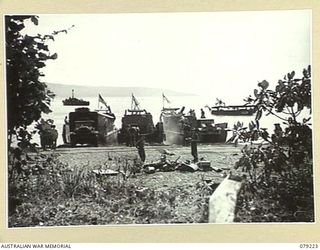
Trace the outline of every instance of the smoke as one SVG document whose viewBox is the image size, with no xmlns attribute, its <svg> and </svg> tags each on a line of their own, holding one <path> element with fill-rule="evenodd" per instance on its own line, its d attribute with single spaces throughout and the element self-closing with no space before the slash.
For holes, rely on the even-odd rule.
<svg viewBox="0 0 320 250">
<path fill-rule="evenodd" d="M 175 144 L 179 145 L 183 145 L 184 143 L 184 130 L 183 119 L 181 115 L 163 115 L 163 126 L 165 137 L 165 144 L 171 145 Z"/>
</svg>

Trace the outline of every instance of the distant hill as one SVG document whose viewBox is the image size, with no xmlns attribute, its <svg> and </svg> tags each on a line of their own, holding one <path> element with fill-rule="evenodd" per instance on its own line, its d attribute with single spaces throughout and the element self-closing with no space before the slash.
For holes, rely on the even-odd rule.
<svg viewBox="0 0 320 250">
<path fill-rule="evenodd" d="M 74 88 L 75 97 L 83 98 L 84 97 L 96 97 L 99 93 L 103 96 L 110 97 L 122 97 L 131 96 L 132 93 L 137 96 L 158 96 L 163 94 L 164 92 L 166 96 L 171 96 L 194 95 L 192 94 L 184 93 L 171 90 L 156 88 L 134 87 L 113 87 L 91 86 L 83 86 L 62 84 L 46 83 L 50 90 L 54 92 L 57 97 L 67 98 L 67 97 L 71 96 L 72 90 Z"/>
</svg>

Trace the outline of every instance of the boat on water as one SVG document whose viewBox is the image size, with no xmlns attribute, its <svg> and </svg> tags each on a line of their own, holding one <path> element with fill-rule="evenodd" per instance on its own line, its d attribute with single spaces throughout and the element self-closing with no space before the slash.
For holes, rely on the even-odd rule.
<svg viewBox="0 0 320 250">
<path fill-rule="evenodd" d="M 197 119 L 195 113 L 191 111 L 187 114 L 184 113 L 184 107 L 180 108 L 163 108 L 161 112 L 160 120 L 163 124 L 163 129 L 165 137 L 165 142 L 169 144 L 188 145 L 193 129 L 197 131 L 199 136 L 199 143 L 222 143 L 226 142 L 227 132 L 227 123 L 215 123 L 213 119 L 207 119 L 205 118 Z"/>
<path fill-rule="evenodd" d="M 118 143 L 126 143 L 127 146 L 134 146 L 139 136 L 144 135 L 147 142 L 151 143 L 155 142 L 160 144 L 163 140 L 163 135 L 162 124 L 158 123 L 154 126 L 152 114 L 145 109 L 141 109 L 138 101 L 132 93 L 131 109 L 125 110 L 125 114 L 122 118 L 122 125 L 118 135 Z"/>
<path fill-rule="evenodd" d="M 256 111 L 256 107 L 253 105 L 225 105 L 225 103 L 218 99 L 216 105 L 210 108 L 211 107 L 208 107 L 211 113 L 211 114 L 215 115 L 228 116 L 248 116 L 253 115 Z"/>
<path fill-rule="evenodd" d="M 90 102 L 88 101 L 87 101 L 80 99 L 74 97 L 74 91 L 72 88 L 72 96 L 62 101 L 64 106 L 89 106 Z"/>
<path fill-rule="evenodd" d="M 210 108 L 211 114 L 216 115 L 222 115 L 228 116 L 226 115 L 233 116 L 248 116 L 253 115 L 256 111 L 256 110 L 255 106 L 251 105 L 230 105 L 228 106 L 215 106 Z"/>
</svg>

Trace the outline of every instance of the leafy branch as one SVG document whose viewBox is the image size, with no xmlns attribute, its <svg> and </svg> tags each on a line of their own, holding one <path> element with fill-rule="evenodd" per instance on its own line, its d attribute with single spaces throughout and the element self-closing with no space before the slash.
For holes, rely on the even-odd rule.
<svg viewBox="0 0 320 250">
<path fill-rule="evenodd" d="M 18 131 L 23 130 L 27 132 L 27 126 L 40 119 L 42 113 L 47 113 L 51 112 L 50 105 L 52 99 L 56 95 L 48 89 L 46 84 L 39 79 L 44 76 L 41 69 L 45 67 L 48 60 L 54 60 L 58 57 L 57 53 L 51 53 L 47 44 L 48 40 L 54 40 L 54 36 L 63 33 L 67 33 L 72 27 L 68 29 L 53 32 L 49 35 L 41 35 L 31 36 L 27 34 L 23 35 L 22 31 L 25 27 L 25 21 L 30 20 L 34 25 L 38 25 L 40 17 L 32 15 L 6 15 L 5 20 L 6 62 L 7 96 L 8 118 L 8 129 L 9 139 L 8 144 L 11 145 L 12 135 L 17 134 Z M 25 139 L 31 138 L 31 133 Z"/>
<path fill-rule="evenodd" d="M 269 83 L 265 80 L 258 83 L 258 89 L 254 89 L 254 97 L 249 96 L 246 101 L 252 105 L 255 105 L 257 112 L 255 118 L 254 126 L 249 126 L 249 129 L 245 128 L 241 129 L 240 138 L 246 138 L 251 142 L 253 132 L 263 138 L 266 145 L 261 144 L 257 146 L 245 147 L 242 150 L 243 155 L 237 163 L 235 168 L 240 168 L 249 174 L 249 181 L 245 184 L 253 195 L 250 199 L 257 206 L 262 205 L 268 196 L 273 205 L 287 209 L 287 213 L 291 214 L 290 221 L 295 221 L 299 210 L 302 206 L 306 209 L 312 207 L 313 201 L 312 144 L 312 131 L 310 121 L 311 117 L 304 117 L 302 121 L 298 120 L 303 110 L 309 110 L 309 116 L 312 112 L 311 107 L 311 66 L 303 70 L 303 78 L 295 78 L 295 72 L 293 71 L 284 76 L 284 80 L 279 80 L 274 90 L 269 89 Z M 285 126 L 283 129 L 280 124 L 276 123 L 273 133 L 269 134 L 267 129 L 260 128 L 259 123 L 262 115 L 271 115 L 282 120 Z M 306 213 L 308 217 L 301 220 L 314 220 L 313 213 Z M 307 201 L 301 205 L 301 200 Z M 256 201 L 263 198 L 263 202 Z M 278 216 L 270 216 L 275 219 Z"/>
</svg>

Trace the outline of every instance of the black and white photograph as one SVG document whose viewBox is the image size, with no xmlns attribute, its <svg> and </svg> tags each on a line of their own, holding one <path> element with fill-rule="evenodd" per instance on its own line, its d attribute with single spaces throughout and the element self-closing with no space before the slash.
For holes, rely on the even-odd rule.
<svg viewBox="0 0 320 250">
<path fill-rule="evenodd" d="M 150 13 L 66 14 L 9 13 L 3 16 L 4 24 L 5 79 L 7 150 L 6 174 L 7 184 L 7 228 L 41 227 L 142 225 L 280 223 L 315 223 L 313 151 L 312 74 L 312 10 L 231 11 Z"/>
</svg>

